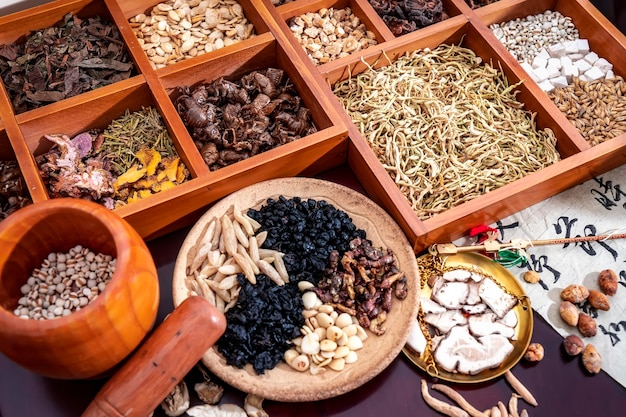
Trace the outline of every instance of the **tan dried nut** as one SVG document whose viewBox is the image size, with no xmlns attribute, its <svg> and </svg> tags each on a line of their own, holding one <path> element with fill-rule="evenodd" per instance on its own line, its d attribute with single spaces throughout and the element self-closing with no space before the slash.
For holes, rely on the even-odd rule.
<svg viewBox="0 0 626 417">
<path fill-rule="evenodd" d="M 328 339 L 325 339 L 320 342 L 320 350 L 323 351 L 330 352 L 334 352 L 337 348 L 337 343 L 333 341 Z"/>
<path fill-rule="evenodd" d="M 569 301 L 575 304 L 582 303 L 587 299 L 589 294 L 589 290 L 585 286 L 577 284 L 572 284 L 563 289 L 560 295 L 563 300 Z"/>
<path fill-rule="evenodd" d="M 352 324 L 352 320 L 351 316 L 347 313 L 342 313 L 341 312 L 335 321 L 335 326 L 339 327 L 341 329 L 345 328 L 347 326 Z"/>
<path fill-rule="evenodd" d="M 356 362 L 358 359 L 358 354 L 354 351 L 350 351 L 344 358 L 346 364 L 350 364 Z"/>
<path fill-rule="evenodd" d="M 304 309 L 308 309 L 306 310 L 312 309 L 316 306 L 317 302 L 319 299 L 316 293 L 315 293 L 311 291 L 306 291 L 302 296 L 303 305 Z"/>
<path fill-rule="evenodd" d="M 544 356 L 544 350 L 543 346 L 539 343 L 531 343 L 528 347 L 524 355 L 524 359 L 531 362 L 538 362 L 542 360 Z"/>
<path fill-rule="evenodd" d="M 594 290 L 589 290 L 588 303 L 593 307 L 599 310 L 609 311 L 610 307 L 610 303 L 606 295 L 600 291 Z"/>
<path fill-rule="evenodd" d="M 340 371 L 344 369 L 346 363 L 344 358 L 334 358 L 328 365 L 328 367 L 336 371 Z"/>
<path fill-rule="evenodd" d="M 598 279 L 599 286 L 603 293 L 607 295 L 612 296 L 616 293 L 618 286 L 618 278 L 616 273 L 613 270 L 607 269 L 600 272 Z"/>
<path fill-rule="evenodd" d="M 561 301 L 559 308 L 559 312 L 561 317 L 565 322 L 571 326 L 577 326 L 579 318 L 579 311 L 577 307 L 573 303 L 569 301 Z"/>
<path fill-rule="evenodd" d="M 333 325 L 334 325 L 334 321 L 330 316 L 329 314 L 325 313 L 319 313 L 317 316 L 317 321 L 321 327 L 327 328 Z"/>
<path fill-rule="evenodd" d="M 299 356 L 299 353 L 294 349 L 290 349 L 286 350 L 283 357 L 285 362 L 288 364 L 289 364 L 294 361 L 293 360 Z"/>
<path fill-rule="evenodd" d="M 568 335 L 563 341 L 563 346 L 566 353 L 571 356 L 575 356 L 579 354 L 583 351 L 584 347 L 584 342 L 579 336 L 575 335 Z"/>
<path fill-rule="evenodd" d="M 308 281 L 304 280 L 301 281 L 297 283 L 299 290 L 303 292 L 308 290 L 314 287 L 314 284 Z"/>
<path fill-rule="evenodd" d="M 596 335 L 597 331 L 597 324 L 595 319 L 586 314 L 581 312 L 580 314 L 579 312 L 578 328 L 581 333 L 584 337 L 592 337 Z"/>
<path fill-rule="evenodd" d="M 356 335 L 348 337 L 348 343 L 347 345 L 349 349 L 353 351 L 361 349 L 363 347 L 363 343 L 361 339 Z"/>
<path fill-rule="evenodd" d="M 584 366 L 587 371 L 593 374 L 599 373 L 602 367 L 602 362 L 601 357 L 599 353 L 593 344 L 587 344 L 582 354 L 582 362 Z"/>
<path fill-rule="evenodd" d="M 308 370 L 310 365 L 310 361 L 308 356 L 307 355 L 301 354 L 294 359 L 289 363 L 291 367 L 297 370 L 302 372 Z"/>
<path fill-rule="evenodd" d="M 302 352 L 307 354 L 312 355 L 319 353 L 320 349 L 319 336 L 314 333 L 309 333 L 302 338 L 302 342 L 300 347 L 302 350 Z"/>
<path fill-rule="evenodd" d="M 523 277 L 526 282 L 531 283 L 536 283 L 540 281 L 540 276 L 536 271 L 532 270 L 524 273 Z"/>
</svg>

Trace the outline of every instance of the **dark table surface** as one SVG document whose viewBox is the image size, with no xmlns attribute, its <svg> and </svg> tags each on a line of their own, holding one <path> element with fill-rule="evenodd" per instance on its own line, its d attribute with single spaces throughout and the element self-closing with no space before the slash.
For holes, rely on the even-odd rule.
<svg viewBox="0 0 626 417">
<path fill-rule="evenodd" d="M 545 360 L 533 365 L 523 362 L 519 363 L 511 370 L 531 391 L 539 402 L 539 407 L 533 407 L 520 400 L 520 408 L 526 408 L 531 416 L 606 417 L 623 416 L 626 411 L 626 390 L 604 372 L 593 376 L 586 373 L 578 360 L 567 357 L 561 348 L 562 338 L 535 312 L 532 342 L 540 342 L 545 348 Z M 428 376 L 401 354 L 381 374 L 354 391 L 332 399 L 308 403 L 279 403 L 265 400 L 264 407 L 271 417 L 290 416 L 356 416 L 360 417 L 399 416 L 440 416 L 425 404 L 420 393 L 420 381 Z M 60 381 L 41 377 L 21 368 L 0 354 L 0 417 L 79 417 L 105 381 Z M 171 282 L 176 256 L 189 227 L 148 242 L 157 267 L 161 288 L 161 300 L 157 320 L 159 324 L 172 309 Z M 490 408 L 500 401 L 507 403 L 512 391 L 505 379 L 501 377 L 488 382 L 469 385 L 452 385 L 456 390 L 464 395 L 477 409 L 484 410 Z M 323 173 L 318 177 L 332 180 L 363 192 L 362 188 L 348 168 L 344 166 Z M 242 406 L 245 394 L 227 386 L 222 403 L 234 403 Z M 197 376 L 192 373 L 187 377 L 193 382 L 198 382 Z M 163 415 L 159 410 L 154 416 Z M 439 398 L 446 398 L 434 393 Z"/>
</svg>

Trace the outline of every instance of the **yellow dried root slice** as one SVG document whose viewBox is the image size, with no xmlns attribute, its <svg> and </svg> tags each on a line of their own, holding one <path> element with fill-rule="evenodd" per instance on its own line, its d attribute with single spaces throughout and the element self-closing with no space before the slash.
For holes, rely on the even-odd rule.
<svg viewBox="0 0 626 417">
<path fill-rule="evenodd" d="M 148 176 L 154 175 L 158 166 L 161 161 L 161 154 L 154 149 L 142 148 L 137 152 L 136 157 L 141 163 L 146 170 Z"/>
<path fill-rule="evenodd" d="M 146 173 L 146 169 L 141 167 L 137 165 L 134 165 L 124 173 L 118 177 L 114 184 L 114 189 L 116 193 L 122 186 L 127 184 L 131 184 L 136 182 L 142 178 Z"/>
</svg>

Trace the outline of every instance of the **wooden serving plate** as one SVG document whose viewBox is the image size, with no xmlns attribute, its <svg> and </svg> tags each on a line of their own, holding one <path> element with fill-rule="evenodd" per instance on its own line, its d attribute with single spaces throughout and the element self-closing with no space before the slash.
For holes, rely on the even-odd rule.
<svg viewBox="0 0 626 417">
<path fill-rule="evenodd" d="M 197 244 L 209 222 L 225 213 L 234 203 L 245 212 L 247 208 L 260 208 L 269 197 L 276 198 L 280 196 L 310 198 L 317 200 L 325 200 L 346 212 L 357 227 L 365 230 L 373 245 L 392 249 L 397 258 L 399 267 L 406 273 L 408 294 L 405 300 L 395 300 L 386 320 L 387 330 L 383 336 L 376 336 L 369 332 L 363 348 L 357 351 L 359 359 L 339 373 L 330 369 L 313 376 L 309 371 L 298 372 L 282 361 L 275 368 L 257 376 L 250 364 L 242 369 L 227 365 L 226 361 L 216 348 L 209 349 L 202 358 L 203 363 L 217 376 L 225 382 L 242 391 L 277 401 L 294 402 L 314 401 L 334 397 L 350 391 L 364 384 L 385 369 L 400 352 L 408 337 L 411 322 L 417 315 L 419 276 L 417 264 L 411 245 L 393 219 L 382 209 L 364 195 L 343 186 L 322 180 L 295 177 L 269 180 L 252 185 L 234 193 L 216 203 L 201 217 L 188 234 L 178 254 L 173 277 L 173 297 L 175 307 L 188 297 L 188 290 L 185 283 L 188 251 Z"/>
</svg>

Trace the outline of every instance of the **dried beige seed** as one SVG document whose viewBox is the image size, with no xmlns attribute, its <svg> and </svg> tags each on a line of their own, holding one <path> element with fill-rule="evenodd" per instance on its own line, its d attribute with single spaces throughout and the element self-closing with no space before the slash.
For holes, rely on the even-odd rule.
<svg viewBox="0 0 626 417">
<path fill-rule="evenodd" d="M 565 322 L 571 326 L 577 326 L 579 317 L 579 311 L 577 307 L 573 303 L 569 301 L 561 301 L 559 308 L 559 312 L 561 317 Z"/>
<path fill-rule="evenodd" d="M 596 348 L 593 344 L 587 344 L 584 349 L 582 355 L 582 362 L 586 370 L 590 373 L 595 374 L 599 373 L 602 367 L 602 360 L 600 355 Z"/>
<path fill-rule="evenodd" d="M 536 283 L 540 281 L 540 276 L 536 271 L 532 270 L 524 273 L 523 277 L 526 282 L 531 283 Z"/>
<path fill-rule="evenodd" d="M 585 286 L 577 284 L 572 284 L 563 289 L 560 295 L 563 300 L 569 301 L 575 304 L 581 303 L 585 301 L 589 295 L 589 290 Z"/>
</svg>

